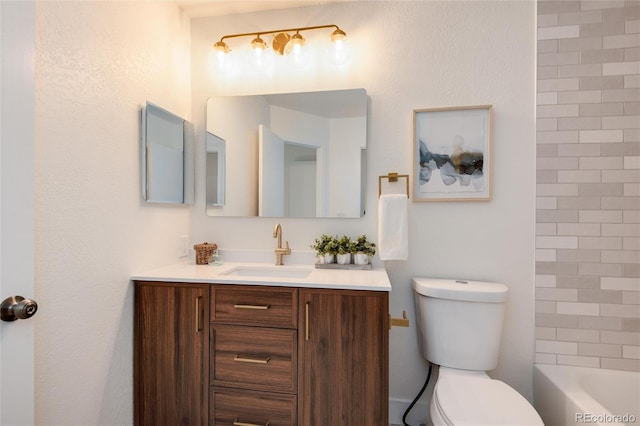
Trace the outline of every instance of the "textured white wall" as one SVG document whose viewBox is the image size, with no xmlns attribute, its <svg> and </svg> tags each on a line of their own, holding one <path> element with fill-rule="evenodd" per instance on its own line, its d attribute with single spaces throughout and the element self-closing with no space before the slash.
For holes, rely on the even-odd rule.
<svg viewBox="0 0 640 426">
<path fill-rule="evenodd" d="M 133 416 L 132 373 L 133 290 L 128 280 L 131 273 L 177 261 L 178 236 L 189 233 L 189 208 L 184 206 L 148 205 L 141 200 L 139 179 L 138 108 L 148 100 L 186 118 L 190 119 L 190 21 L 182 16 L 177 6 L 168 2 L 73 2 L 38 2 L 36 38 L 35 275 L 36 294 L 40 307 L 36 320 L 36 423 L 50 425 L 100 425 L 131 424 Z"/>
<path fill-rule="evenodd" d="M 204 151 L 203 138 L 206 97 L 215 95 L 318 90 L 365 87 L 370 98 L 366 215 L 363 219 L 343 220 L 210 218 L 205 215 L 203 155 L 196 159 L 196 204 L 192 212 L 192 238 L 217 242 L 221 248 L 273 249 L 271 231 L 276 220 L 280 222 L 293 250 L 308 250 L 309 245 L 320 233 L 376 236 L 377 177 L 392 171 L 411 174 L 412 110 L 418 108 L 489 104 L 494 106 L 494 174 L 493 201 L 476 203 L 410 203 L 410 259 L 406 262 L 386 262 L 393 287 L 390 301 L 391 311 L 396 317 L 405 309 L 414 321 L 413 294 L 409 284 L 412 276 L 451 277 L 505 282 L 510 289 L 500 365 L 493 375 L 506 381 L 530 399 L 532 395 L 531 374 L 533 359 L 534 195 L 535 163 L 534 92 L 535 2 L 510 1 L 482 2 L 390 1 L 382 2 L 361 2 L 192 20 L 193 119 L 196 124 L 199 154 Z M 338 24 L 347 32 L 354 49 L 349 65 L 339 70 L 320 64 L 310 74 L 293 71 L 270 75 L 245 74 L 242 79 L 227 75 L 217 79 L 207 64 L 211 44 L 225 34 L 330 23 Z M 390 397 L 411 400 L 426 377 L 426 367 L 417 349 L 415 323 L 408 329 L 394 328 L 390 333 Z"/>
</svg>

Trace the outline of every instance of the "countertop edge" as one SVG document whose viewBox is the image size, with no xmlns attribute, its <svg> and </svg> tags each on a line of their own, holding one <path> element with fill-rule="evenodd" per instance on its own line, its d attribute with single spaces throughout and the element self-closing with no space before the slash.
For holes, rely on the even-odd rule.
<svg viewBox="0 0 640 426">
<path fill-rule="evenodd" d="M 180 263 L 129 276 L 131 281 L 186 283 L 247 285 L 310 288 L 346 290 L 381 291 L 391 292 L 392 288 L 385 268 L 379 266 L 369 270 L 339 270 L 313 269 L 308 278 L 300 279 L 296 278 L 270 277 L 263 279 L 256 279 L 252 277 L 236 277 L 225 275 L 225 272 L 235 267 L 250 265 L 255 266 L 254 262 L 246 264 L 234 262 L 224 264 L 220 266 L 204 265 L 198 265 L 186 263 Z M 309 265 L 289 265 L 295 269 L 309 267 Z"/>
</svg>

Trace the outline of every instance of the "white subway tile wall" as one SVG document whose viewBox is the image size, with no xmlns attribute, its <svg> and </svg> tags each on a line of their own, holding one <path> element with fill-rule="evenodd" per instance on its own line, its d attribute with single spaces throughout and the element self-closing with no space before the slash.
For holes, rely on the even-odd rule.
<svg viewBox="0 0 640 426">
<path fill-rule="evenodd" d="M 536 362 L 625 370 L 640 371 L 640 2 L 636 0 L 538 0 L 537 60 L 537 126 L 536 299 Z"/>
</svg>

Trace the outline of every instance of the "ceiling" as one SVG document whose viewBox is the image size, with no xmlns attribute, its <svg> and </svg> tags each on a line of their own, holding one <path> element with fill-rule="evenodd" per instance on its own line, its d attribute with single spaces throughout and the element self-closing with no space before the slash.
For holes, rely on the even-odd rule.
<svg viewBox="0 0 640 426">
<path fill-rule="evenodd" d="M 349 1 L 354 0 L 237 0 L 233 1 L 225 0 L 174 0 L 189 17 L 194 18 L 198 18 L 212 16 L 220 16 L 237 14 L 269 10 L 312 6 Z"/>
</svg>

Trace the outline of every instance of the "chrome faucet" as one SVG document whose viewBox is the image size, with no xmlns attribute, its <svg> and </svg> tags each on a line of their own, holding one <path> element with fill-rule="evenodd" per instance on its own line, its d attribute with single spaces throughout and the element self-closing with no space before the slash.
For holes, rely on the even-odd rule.
<svg viewBox="0 0 640 426">
<path fill-rule="evenodd" d="M 286 241 L 286 248 L 282 248 L 282 230 L 281 226 L 278 222 L 274 227 L 273 234 L 273 238 L 277 238 L 277 246 L 274 250 L 276 257 L 276 265 L 283 265 L 283 256 L 292 254 L 290 249 L 288 241 Z"/>
</svg>

